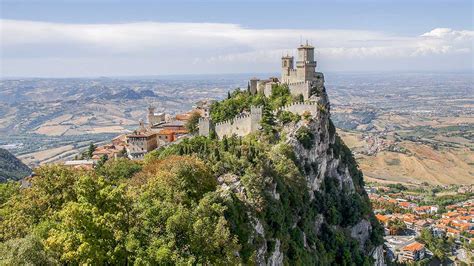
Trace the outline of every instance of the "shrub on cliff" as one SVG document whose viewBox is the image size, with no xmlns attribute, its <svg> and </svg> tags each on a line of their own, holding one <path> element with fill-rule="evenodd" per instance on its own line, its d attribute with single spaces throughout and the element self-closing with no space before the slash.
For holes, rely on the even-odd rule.
<svg viewBox="0 0 474 266">
<path fill-rule="evenodd" d="M 308 127 L 304 126 L 302 126 L 297 130 L 296 135 L 297 140 L 302 144 L 304 148 L 309 149 L 311 148 L 314 142 L 314 136 L 312 132 L 310 131 Z"/>
</svg>

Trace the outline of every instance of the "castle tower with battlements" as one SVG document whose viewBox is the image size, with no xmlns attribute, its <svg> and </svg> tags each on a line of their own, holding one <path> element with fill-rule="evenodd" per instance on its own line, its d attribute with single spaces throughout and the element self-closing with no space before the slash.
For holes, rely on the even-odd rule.
<svg viewBox="0 0 474 266">
<path fill-rule="evenodd" d="M 316 67 L 317 63 L 314 59 L 314 47 L 310 45 L 306 41 L 306 44 L 298 46 L 298 58 L 296 62 L 296 70 L 294 67 L 294 60 L 293 56 L 282 56 L 282 63 L 281 82 L 289 84 L 299 82 L 311 82 L 315 80 L 316 74 Z"/>
<path fill-rule="evenodd" d="M 317 63 L 314 59 L 314 47 L 310 45 L 306 42 L 306 44 L 299 47 L 298 48 L 298 61 L 296 62 L 297 76 L 297 80 L 300 81 L 313 81 L 315 75 L 315 71 Z"/>
</svg>

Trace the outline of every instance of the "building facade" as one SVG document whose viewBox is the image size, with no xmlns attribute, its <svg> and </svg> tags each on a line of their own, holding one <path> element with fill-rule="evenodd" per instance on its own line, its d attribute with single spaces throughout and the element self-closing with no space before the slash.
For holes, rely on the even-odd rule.
<svg viewBox="0 0 474 266">
<path fill-rule="evenodd" d="M 157 148 L 157 134 L 153 132 L 136 132 L 127 136 L 127 153 L 130 159 L 142 159 L 146 153 L 150 152 Z"/>
</svg>

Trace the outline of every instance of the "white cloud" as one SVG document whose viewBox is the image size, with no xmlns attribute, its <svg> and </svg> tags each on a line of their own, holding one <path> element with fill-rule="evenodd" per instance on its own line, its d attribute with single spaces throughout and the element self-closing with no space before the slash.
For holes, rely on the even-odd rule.
<svg viewBox="0 0 474 266">
<path fill-rule="evenodd" d="M 474 39 L 474 31 L 437 28 L 417 36 L 401 36 L 382 32 L 353 30 L 261 29 L 252 29 L 233 24 L 205 23 L 176 23 L 142 22 L 115 24 L 69 24 L 42 22 L 8 20 L 1 20 L 1 39 L 2 75 L 71 75 L 123 75 L 189 73 L 278 71 L 278 58 L 284 53 L 293 53 L 301 38 L 308 39 L 316 46 L 317 57 L 329 70 L 401 70 L 406 67 L 433 69 L 433 60 L 443 60 L 435 70 L 468 69 L 472 67 L 472 43 Z"/>
</svg>

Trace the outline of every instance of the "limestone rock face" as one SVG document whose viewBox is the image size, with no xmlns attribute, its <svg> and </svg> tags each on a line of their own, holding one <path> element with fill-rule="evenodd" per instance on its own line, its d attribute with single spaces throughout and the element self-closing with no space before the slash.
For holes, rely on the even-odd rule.
<svg viewBox="0 0 474 266">
<path fill-rule="evenodd" d="M 344 191 L 342 197 L 349 199 L 353 193 L 359 193 L 361 197 L 368 201 L 360 180 L 352 174 L 350 169 L 358 168 L 342 160 L 337 141 L 335 129 L 330 119 L 330 107 L 327 95 L 324 88 L 316 88 L 318 92 L 309 99 L 318 104 L 318 111 L 308 119 L 303 119 L 296 123 L 290 123 L 279 133 L 285 136 L 286 142 L 293 150 L 297 160 L 302 167 L 306 181 L 310 201 L 315 201 L 314 194 L 322 191 L 322 185 L 325 179 L 336 179 L 340 191 Z M 362 217 L 351 226 L 335 229 L 344 231 L 359 243 L 359 247 L 367 256 L 371 256 L 377 265 L 383 265 L 383 246 L 367 247 L 367 243 L 373 228 L 367 217 Z M 277 238 L 272 238 L 261 242 L 256 254 L 256 264 L 261 265 L 283 265 L 285 254 L 281 252 L 281 240 Z M 219 180 L 228 180 L 227 184 L 223 184 L 227 189 L 231 189 L 241 195 L 246 193 L 237 177 L 226 176 Z M 266 233 L 261 221 L 255 217 L 250 217 L 255 235 L 265 239 Z M 298 140 L 298 131 L 304 127 L 308 129 L 312 136 L 312 140 L 309 147 Z M 314 219 L 314 232 L 319 233 L 322 225 L 328 217 L 318 213 Z M 277 184 L 273 182 L 269 187 L 268 192 L 275 201 L 281 200 L 276 188 Z M 306 248 L 312 248 L 307 246 L 307 233 L 302 232 L 302 245 Z M 273 249 L 268 247 L 267 241 L 274 243 Z"/>
</svg>

